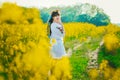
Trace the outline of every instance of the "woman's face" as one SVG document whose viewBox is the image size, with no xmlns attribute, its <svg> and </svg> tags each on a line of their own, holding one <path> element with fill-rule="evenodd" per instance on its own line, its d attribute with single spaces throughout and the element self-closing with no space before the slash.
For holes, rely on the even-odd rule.
<svg viewBox="0 0 120 80">
<path fill-rule="evenodd" d="M 61 17 L 58 15 L 53 17 L 53 21 L 58 22 L 60 21 Z"/>
</svg>

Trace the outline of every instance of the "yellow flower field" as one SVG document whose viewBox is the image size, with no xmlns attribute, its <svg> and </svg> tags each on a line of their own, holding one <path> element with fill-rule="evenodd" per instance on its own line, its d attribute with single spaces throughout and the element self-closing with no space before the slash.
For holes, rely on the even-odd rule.
<svg viewBox="0 0 120 80">
<path fill-rule="evenodd" d="M 1 6 L 0 11 L 0 80 L 72 80 L 72 75 L 71 70 L 72 72 L 72 67 L 71 65 L 68 57 L 63 57 L 62 59 L 58 60 L 52 59 L 49 50 L 50 52 L 51 46 L 46 32 L 47 28 L 47 24 L 42 22 L 39 15 L 39 10 L 35 8 L 23 8 L 14 4 L 9 3 L 5 3 Z M 110 51 L 120 48 L 120 38 L 119 34 L 117 37 L 117 32 L 120 32 L 120 27 L 117 27 L 119 26 L 112 24 L 107 25 L 109 26 L 96 26 L 92 24 L 86 23 L 81 23 L 73 22 L 71 23 L 64 23 L 65 33 L 64 41 L 66 42 L 68 38 L 73 37 L 81 42 L 82 42 L 86 41 L 88 37 L 94 38 L 98 38 L 99 37 L 103 38 L 105 47 Z M 114 69 L 110 67 L 109 66 L 107 61 L 103 61 L 100 65 L 100 73 L 103 74 L 106 80 L 114 74 L 116 74 L 110 79 L 113 80 L 119 80 L 120 69 Z M 96 69 L 92 69 L 90 73 L 91 80 L 95 80 L 98 75 L 94 73 L 98 73 Z M 57 41 L 53 40 L 53 44 Z M 103 69 L 104 67 L 105 71 Z"/>
</svg>

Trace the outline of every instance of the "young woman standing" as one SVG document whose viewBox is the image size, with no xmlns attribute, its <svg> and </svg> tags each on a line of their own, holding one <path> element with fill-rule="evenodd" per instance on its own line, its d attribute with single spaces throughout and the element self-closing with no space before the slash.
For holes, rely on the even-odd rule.
<svg viewBox="0 0 120 80">
<path fill-rule="evenodd" d="M 52 45 L 51 52 L 50 52 L 53 58 L 59 59 L 62 58 L 62 57 L 67 55 L 65 49 L 63 39 L 65 35 L 65 31 L 63 25 L 61 21 L 61 17 L 60 12 L 59 10 L 56 10 L 51 13 L 51 17 L 49 21 L 47 22 L 49 22 L 50 32 L 50 37 L 49 35 L 50 39 L 50 43 L 52 44 L 54 39 L 55 41 L 56 42 Z"/>
</svg>

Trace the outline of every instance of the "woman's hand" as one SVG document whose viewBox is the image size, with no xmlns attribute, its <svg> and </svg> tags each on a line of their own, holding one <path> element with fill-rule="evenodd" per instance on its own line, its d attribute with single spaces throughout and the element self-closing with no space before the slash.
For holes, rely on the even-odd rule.
<svg viewBox="0 0 120 80">
<path fill-rule="evenodd" d="M 58 23 L 63 27 L 58 27 L 58 28 L 61 32 L 62 34 L 64 32 L 63 25 L 61 19 L 59 19 Z"/>
<path fill-rule="evenodd" d="M 60 30 L 62 34 L 64 30 L 63 29 L 62 27 Z"/>
<path fill-rule="evenodd" d="M 61 32 L 62 34 L 63 32 L 64 31 L 62 27 L 57 27 Z"/>
</svg>

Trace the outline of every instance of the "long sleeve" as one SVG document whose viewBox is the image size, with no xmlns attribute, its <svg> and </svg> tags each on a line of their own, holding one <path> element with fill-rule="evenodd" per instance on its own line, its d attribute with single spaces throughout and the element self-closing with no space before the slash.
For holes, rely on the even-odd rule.
<svg viewBox="0 0 120 80">
<path fill-rule="evenodd" d="M 63 28 L 63 34 L 65 37 L 65 29 L 63 25 L 62 24 Z"/>
<path fill-rule="evenodd" d="M 62 26 L 57 25 L 59 24 L 53 23 L 51 25 L 51 30 L 52 32 L 51 36 L 55 38 L 59 38 L 64 37 L 65 33 L 63 30 L 63 33 L 57 28 Z"/>
</svg>

